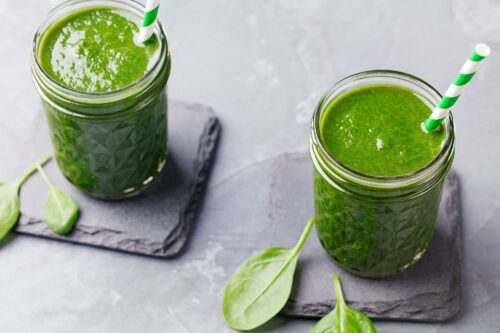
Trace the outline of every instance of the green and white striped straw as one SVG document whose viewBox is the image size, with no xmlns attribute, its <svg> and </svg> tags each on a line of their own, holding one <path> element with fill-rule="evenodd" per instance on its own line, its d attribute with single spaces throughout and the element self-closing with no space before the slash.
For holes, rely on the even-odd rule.
<svg viewBox="0 0 500 333">
<path fill-rule="evenodd" d="M 146 44 L 152 41 L 152 39 L 154 32 L 154 24 L 157 18 L 159 8 L 160 4 L 160 0 L 147 0 L 142 26 L 140 32 L 140 41 Z"/>
<path fill-rule="evenodd" d="M 454 81 L 449 87 L 445 94 L 423 127 L 424 131 L 429 132 L 436 130 L 448 115 L 451 108 L 459 98 L 464 88 L 470 81 L 476 72 L 482 60 L 489 56 L 491 52 L 490 48 L 485 43 L 476 45 L 472 54 L 462 67 L 459 73 L 456 77 Z"/>
</svg>

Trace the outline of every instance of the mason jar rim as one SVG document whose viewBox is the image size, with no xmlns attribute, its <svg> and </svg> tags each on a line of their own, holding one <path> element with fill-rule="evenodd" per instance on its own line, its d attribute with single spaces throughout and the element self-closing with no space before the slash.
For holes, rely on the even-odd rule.
<svg viewBox="0 0 500 333">
<path fill-rule="evenodd" d="M 416 184 L 426 179 L 430 178 L 441 170 L 443 165 L 451 158 L 454 152 L 454 141 L 455 137 L 453 117 L 451 111 L 447 118 L 443 123 L 445 127 L 446 133 L 445 141 L 439 153 L 433 160 L 423 167 L 413 172 L 395 176 L 379 176 L 371 175 L 352 169 L 335 158 L 335 157 L 326 147 L 320 133 L 320 122 L 322 114 L 325 109 L 332 100 L 331 97 L 338 93 L 338 97 L 347 91 L 340 91 L 349 84 L 368 79 L 392 79 L 393 82 L 381 84 L 395 85 L 405 87 L 411 89 L 420 99 L 425 98 L 415 90 L 418 88 L 427 94 L 432 100 L 427 99 L 422 101 L 432 103 L 431 108 L 437 105 L 442 97 L 440 93 L 428 83 L 418 77 L 402 72 L 391 70 L 384 70 L 380 69 L 360 72 L 349 76 L 335 83 L 320 100 L 316 108 L 312 119 L 311 126 L 310 149 L 311 157 L 317 170 L 319 163 L 325 166 L 325 162 L 318 158 L 316 149 L 319 149 L 329 166 L 333 166 L 334 170 L 330 170 L 330 175 L 334 172 L 336 177 L 340 176 L 345 181 L 349 181 L 359 185 L 371 188 L 384 189 L 391 189 L 404 187 L 412 184 Z M 397 84 L 397 82 L 407 84 L 406 86 Z"/>
<path fill-rule="evenodd" d="M 33 40 L 31 59 L 33 74 L 39 75 L 43 81 L 52 91 L 60 94 L 64 97 L 68 97 L 79 102 L 86 103 L 106 103 L 120 100 L 130 92 L 147 85 L 161 72 L 161 68 L 165 61 L 169 67 L 167 74 L 167 79 L 170 73 L 170 57 L 166 35 L 159 20 L 156 20 L 154 24 L 154 32 L 158 37 L 160 44 L 159 55 L 154 64 L 144 75 L 135 81 L 128 85 L 114 90 L 102 92 L 84 92 L 69 88 L 59 83 L 47 74 L 40 63 L 39 54 L 39 43 L 43 38 L 45 32 L 55 23 L 63 17 L 57 17 L 58 14 L 64 10 L 74 6 L 84 5 L 80 8 L 90 8 L 105 4 L 110 7 L 129 11 L 140 16 L 144 13 L 144 6 L 135 0 L 68 0 L 53 8 L 37 28 Z"/>
</svg>

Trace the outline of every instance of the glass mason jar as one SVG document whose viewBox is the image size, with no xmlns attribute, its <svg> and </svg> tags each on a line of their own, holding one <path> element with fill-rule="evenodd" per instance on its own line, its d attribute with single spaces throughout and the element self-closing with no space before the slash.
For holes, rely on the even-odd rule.
<svg viewBox="0 0 500 333">
<path fill-rule="evenodd" d="M 451 166 L 454 155 L 454 126 L 451 114 L 443 124 L 443 129 L 446 133 L 441 150 L 435 159 L 423 168 L 412 173 L 394 177 L 380 177 L 367 175 L 353 170 L 339 162 L 327 149 L 320 134 L 320 121 L 329 103 L 349 91 L 363 86 L 375 84 L 386 84 L 404 87 L 411 90 L 432 110 L 442 97 L 435 89 L 425 82 L 413 76 L 401 72 L 376 70 L 355 74 L 344 79 L 334 85 L 320 101 L 314 113 L 310 138 L 310 155 L 313 163 L 314 195 L 316 227 L 321 244 L 328 254 L 344 269 L 354 274 L 367 277 L 383 277 L 397 273 L 409 267 L 422 257 L 433 234 L 444 180 Z"/>
<path fill-rule="evenodd" d="M 73 12 L 90 7 L 111 7 L 130 12 L 132 17 L 141 18 L 145 8 L 132 0 L 74 0 L 66 2 L 52 10 L 35 34 L 31 59 L 31 65 L 33 81 L 42 101 L 49 127 L 56 157 L 59 167 L 68 180 L 81 190 L 92 196 L 104 199 L 120 199 L 140 193 L 151 183 L 164 167 L 167 154 L 167 102 L 166 87 L 171 65 L 166 36 L 159 22 L 154 23 L 154 28 L 159 44 L 159 53 L 148 71 L 142 78 L 123 88 L 103 93 L 89 93 L 77 91 L 64 87 L 48 76 L 40 64 L 39 54 L 41 41 L 51 25 Z"/>
</svg>

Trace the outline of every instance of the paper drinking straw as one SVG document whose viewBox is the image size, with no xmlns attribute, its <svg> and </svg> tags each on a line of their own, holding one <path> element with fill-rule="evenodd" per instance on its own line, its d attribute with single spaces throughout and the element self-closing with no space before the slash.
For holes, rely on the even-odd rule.
<svg viewBox="0 0 500 333">
<path fill-rule="evenodd" d="M 159 8 L 160 4 L 160 0 L 147 0 L 142 26 L 140 31 L 140 35 L 139 37 L 142 42 L 146 44 L 152 41 L 154 32 L 154 24 L 157 18 Z"/>
<path fill-rule="evenodd" d="M 491 52 L 490 48 L 485 44 L 477 44 L 475 47 L 473 52 L 469 58 L 462 67 L 459 73 L 456 77 L 454 81 L 449 87 L 444 96 L 440 101 L 438 105 L 434 110 L 429 119 L 425 122 L 424 129 L 425 131 L 430 132 L 436 130 L 444 120 L 448 114 L 451 108 L 459 98 L 464 88 L 470 81 L 476 72 L 482 60 L 489 56 Z"/>
</svg>

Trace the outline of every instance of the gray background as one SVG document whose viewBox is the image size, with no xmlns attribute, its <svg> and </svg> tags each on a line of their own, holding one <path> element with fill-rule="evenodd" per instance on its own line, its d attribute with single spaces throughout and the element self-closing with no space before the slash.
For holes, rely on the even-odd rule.
<svg viewBox="0 0 500 333">
<path fill-rule="evenodd" d="M 333 82 L 351 73 L 374 68 L 387 68 L 405 71 L 425 79 L 441 91 L 445 90 L 475 43 L 481 41 L 488 42 L 495 52 L 500 44 L 500 2 L 491 0 L 334 1 L 328 0 L 163 0 L 160 16 L 168 35 L 173 55 L 173 69 L 169 84 L 170 97 L 211 105 L 217 111 L 223 126 L 222 141 L 194 238 L 187 252 L 174 261 L 157 260 L 21 236 L 13 238 L 0 248 L 0 320 L 3 332 L 230 332 L 221 319 L 220 302 L 223 285 L 231 272 L 222 268 L 220 262 L 233 262 L 234 267 L 256 249 L 249 237 L 266 233 L 264 221 L 273 218 L 260 212 L 268 202 L 268 179 L 257 177 L 260 164 L 285 152 L 306 151 L 309 121 L 315 102 Z M 461 176 L 464 202 L 464 301 L 462 313 L 447 324 L 376 323 L 379 332 L 496 332 L 500 326 L 500 258 L 499 187 L 499 94 L 495 79 L 500 73 L 498 55 L 494 52 L 455 109 L 458 137 L 455 167 Z M 17 147 L 9 140 L 0 142 L 0 154 L 16 156 L 9 163 L 1 166 L 1 179 L 11 179 L 32 162 L 16 152 L 30 144 L 30 135 L 17 130 L 22 122 L 37 122 L 38 100 L 30 79 L 29 62 L 32 35 L 39 22 L 59 0 L 0 0 L 0 30 L 3 35 L 0 50 L 0 132 L 15 139 Z M 312 321 L 277 319 L 261 332 L 309 332 Z"/>
</svg>

